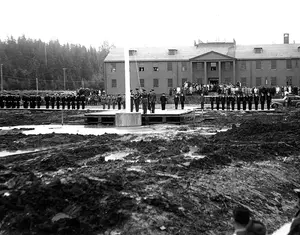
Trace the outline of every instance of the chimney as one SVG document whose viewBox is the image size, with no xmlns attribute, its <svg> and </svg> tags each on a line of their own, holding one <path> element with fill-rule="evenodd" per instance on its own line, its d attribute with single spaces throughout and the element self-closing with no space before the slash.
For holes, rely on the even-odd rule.
<svg viewBox="0 0 300 235">
<path fill-rule="evenodd" d="M 286 33 L 284 35 L 284 44 L 289 44 L 289 35 L 290 34 Z"/>
</svg>

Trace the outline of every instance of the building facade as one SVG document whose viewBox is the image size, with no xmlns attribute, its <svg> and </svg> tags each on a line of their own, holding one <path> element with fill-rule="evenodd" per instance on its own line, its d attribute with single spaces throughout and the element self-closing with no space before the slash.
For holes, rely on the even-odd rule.
<svg viewBox="0 0 300 235">
<path fill-rule="evenodd" d="M 187 81 L 200 84 L 235 84 L 240 81 L 242 86 L 253 87 L 259 87 L 284 86 L 289 85 L 296 86 L 300 86 L 300 44 L 289 44 L 288 34 L 284 34 L 284 44 L 250 45 L 236 45 L 236 41 L 230 42 L 196 43 L 191 47 L 165 48 L 139 48 L 129 50 L 130 60 L 130 71 L 131 89 L 140 88 L 144 88 L 147 90 L 154 89 L 156 93 L 167 93 L 169 89 L 181 86 Z M 120 48 L 114 48 L 105 59 L 104 67 L 105 87 L 108 94 L 124 94 L 125 88 L 124 50 Z"/>
</svg>

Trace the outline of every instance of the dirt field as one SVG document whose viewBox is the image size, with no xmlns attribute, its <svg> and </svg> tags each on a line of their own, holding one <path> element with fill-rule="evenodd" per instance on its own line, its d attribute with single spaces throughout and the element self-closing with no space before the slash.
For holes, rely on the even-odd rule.
<svg viewBox="0 0 300 235">
<path fill-rule="evenodd" d="M 296 196 L 293 192 L 293 188 L 300 188 L 300 112 L 291 111 L 283 114 L 255 114 L 241 113 L 215 114 L 215 120 L 181 126 L 169 127 L 156 126 L 152 128 L 165 130 L 164 134 L 128 134 L 124 135 L 106 134 L 100 136 L 88 135 L 51 134 L 43 135 L 24 135 L 20 130 L 0 131 L 0 151 L 38 149 L 33 152 L 10 156 L 0 158 L 0 212 L 2 234 L 120 234 L 124 235 L 145 234 L 171 235 L 178 234 L 197 235 L 229 234 L 234 230 L 230 222 L 233 208 L 239 205 L 248 207 L 255 217 L 266 224 L 270 233 L 290 219 L 295 212 Z M 60 123 L 60 117 L 54 112 L 13 111 L 0 111 L 0 126 L 31 124 Z M 215 132 L 225 126 L 233 128 L 225 132 L 219 132 L 215 135 L 203 135 L 203 129 Z M 77 122 L 81 114 L 71 112 L 65 116 L 69 122 Z M 125 157 L 120 160 L 108 160 L 114 157 Z"/>
</svg>

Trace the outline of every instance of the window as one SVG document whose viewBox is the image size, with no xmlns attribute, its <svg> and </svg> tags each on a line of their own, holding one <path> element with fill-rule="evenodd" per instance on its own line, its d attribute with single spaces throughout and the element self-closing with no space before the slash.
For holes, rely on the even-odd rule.
<svg viewBox="0 0 300 235">
<path fill-rule="evenodd" d="M 271 69 L 276 69 L 277 67 L 277 61 L 275 60 L 271 60 Z"/>
<path fill-rule="evenodd" d="M 112 88 L 116 88 L 117 86 L 117 80 L 116 79 L 112 79 Z"/>
<path fill-rule="evenodd" d="M 213 62 L 209 65 L 211 65 L 211 71 L 216 71 L 216 64 L 217 63 Z"/>
<path fill-rule="evenodd" d="M 129 50 L 129 56 L 131 56 L 136 55 L 137 51 L 135 50 Z"/>
<path fill-rule="evenodd" d="M 153 67 L 153 71 L 159 72 L 157 71 L 159 71 L 158 67 Z"/>
<path fill-rule="evenodd" d="M 116 72 L 116 63 L 111 63 L 111 72 Z"/>
<path fill-rule="evenodd" d="M 292 69 L 292 60 L 288 59 L 290 60 L 286 60 L 286 68 L 288 69 Z"/>
<path fill-rule="evenodd" d="M 181 62 L 182 66 L 182 71 L 186 71 L 187 69 L 187 62 Z"/>
<path fill-rule="evenodd" d="M 256 77 L 256 86 L 261 86 L 261 77 Z"/>
<path fill-rule="evenodd" d="M 262 68 L 261 65 L 261 61 L 256 61 L 256 69 L 261 69 Z"/>
<path fill-rule="evenodd" d="M 170 78 L 168 80 L 168 87 L 173 87 L 173 80 L 174 79 Z"/>
<path fill-rule="evenodd" d="M 230 62 L 225 62 L 225 70 L 228 71 L 230 70 Z"/>
<path fill-rule="evenodd" d="M 292 76 L 287 76 L 286 79 L 286 85 L 288 86 L 292 86 Z"/>
<path fill-rule="evenodd" d="M 241 77 L 241 86 L 247 86 L 247 78 L 245 77 Z"/>
<path fill-rule="evenodd" d="M 256 48 L 254 48 L 254 53 L 258 54 L 263 52 L 263 49 L 260 47 Z"/>
<path fill-rule="evenodd" d="M 159 87 L 159 81 L 156 77 L 154 80 L 153 78 L 153 87 Z"/>
<path fill-rule="evenodd" d="M 240 69 L 242 70 L 246 70 L 246 61 L 241 61 L 240 64 Z"/>
<path fill-rule="evenodd" d="M 141 72 L 145 71 L 145 68 L 143 67 L 139 67 L 139 71 Z"/>
<path fill-rule="evenodd" d="M 185 83 L 186 81 L 187 83 L 187 78 L 182 78 L 182 87 Z"/>
<path fill-rule="evenodd" d="M 140 85 L 141 87 L 145 87 L 144 79 L 140 79 Z"/>
<path fill-rule="evenodd" d="M 168 71 L 172 71 L 172 62 L 167 62 L 167 69 Z"/>
<path fill-rule="evenodd" d="M 271 86 L 276 86 L 277 84 L 277 78 L 275 77 L 271 77 Z"/>
<path fill-rule="evenodd" d="M 203 70 L 203 63 L 199 62 L 197 62 L 196 65 L 196 70 L 199 70 L 197 71 L 202 70 Z"/>
<path fill-rule="evenodd" d="M 168 52 L 169 55 L 173 55 L 177 54 L 177 49 L 169 49 Z"/>
</svg>

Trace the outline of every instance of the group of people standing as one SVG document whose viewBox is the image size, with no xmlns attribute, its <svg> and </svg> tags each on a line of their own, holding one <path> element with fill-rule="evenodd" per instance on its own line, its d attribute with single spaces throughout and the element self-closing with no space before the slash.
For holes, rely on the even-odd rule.
<svg viewBox="0 0 300 235">
<path fill-rule="evenodd" d="M 52 108 L 53 110 L 56 106 L 56 109 L 60 109 L 60 107 L 63 109 L 67 108 L 68 109 L 76 109 L 74 108 L 80 109 L 80 107 L 85 110 L 85 96 L 83 95 L 59 95 L 59 94 L 48 96 L 50 95 L 46 94 L 45 97 L 43 97 L 39 95 L 26 95 L 26 94 L 21 97 L 21 96 L 17 94 L 18 95 L 0 95 L 0 108 L 20 108 L 23 104 L 23 108 L 28 109 L 26 108 L 36 109 L 34 108 L 40 109 L 42 105 L 45 105 L 46 109 Z"/>
<path fill-rule="evenodd" d="M 255 110 L 258 110 L 259 104 L 261 110 L 265 110 L 265 104 L 268 111 L 271 107 L 272 95 L 268 92 L 267 94 L 261 93 L 260 95 L 256 94 L 255 95 L 249 94 L 225 95 L 226 94 L 215 96 L 216 97 L 212 96 L 210 98 L 211 110 L 214 110 L 215 107 L 218 110 L 226 110 L 235 110 L 235 104 L 237 109 L 238 110 L 244 110 L 249 109 L 247 110 L 252 110 L 253 104 Z M 201 94 L 200 99 L 201 109 L 204 109 L 205 98 L 203 94 Z"/>
</svg>

